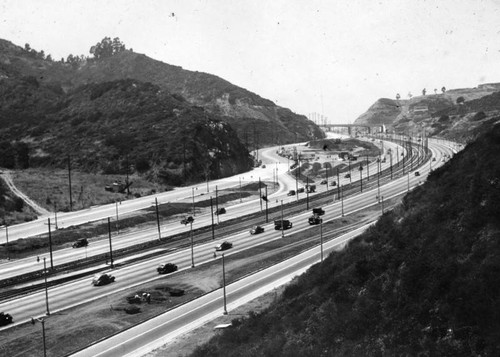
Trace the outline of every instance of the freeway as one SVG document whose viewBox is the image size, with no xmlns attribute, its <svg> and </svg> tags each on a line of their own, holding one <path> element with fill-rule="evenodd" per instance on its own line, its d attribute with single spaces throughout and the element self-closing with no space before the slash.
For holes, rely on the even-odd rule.
<svg viewBox="0 0 500 357">
<path fill-rule="evenodd" d="M 165 313 L 142 324 L 138 325 L 110 338 L 95 344 L 74 354 L 75 357 L 88 357 L 139 356 L 167 343 L 176 337 L 203 324 L 208 321 L 223 314 L 224 310 L 224 297 L 221 288 L 200 298 Z M 240 305 L 262 294 L 288 282 L 297 275 L 303 272 L 312 265 L 320 261 L 320 248 L 315 247 L 299 255 L 231 284 L 226 287 L 226 311 L 230 311 Z M 365 226 L 328 242 L 322 245 L 326 254 L 337 248 L 341 247 L 349 240 L 363 232 L 368 227 Z"/>
<path fill-rule="evenodd" d="M 154 268 L 160 263 L 173 262 L 178 265 L 180 269 L 188 269 L 193 259 L 198 265 L 212 259 L 214 242 L 194 245 L 192 258 L 190 248 L 175 250 L 147 261 L 129 265 L 112 271 L 116 278 L 116 282 L 108 286 L 94 287 L 90 285 L 91 278 L 84 278 L 48 289 L 49 303 L 51 312 L 60 311 L 79 304 L 85 302 L 159 278 Z M 391 180 L 381 186 L 364 191 L 354 196 L 339 200 L 332 196 L 332 203 L 323 206 L 327 213 L 322 217 L 325 221 L 334 219 L 369 206 L 379 205 L 382 212 L 384 200 L 397 196 L 422 183 L 431 169 L 431 165 L 425 165 L 419 168 L 420 176 L 416 176 L 409 172 L 406 176 Z M 17 322 L 26 321 L 31 316 L 38 316 L 46 310 L 44 291 L 39 291 L 16 299 L 0 303 L 0 311 L 6 311 L 13 315 Z M 280 239 L 282 232 L 274 230 L 272 224 L 264 225 L 266 233 L 256 236 L 250 236 L 247 229 L 230 237 L 235 247 L 227 254 L 232 254 L 258 244 L 266 243 L 273 239 Z M 294 223 L 293 232 L 308 228 L 307 218 L 310 216 L 310 212 L 304 212 L 291 217 L 285 217 Z M 432 153 L 438 155 L 445 146 L 436 143 Z M 435 161 L 437 165 L 443 161 Z M 289 234 L 285 230 L 284 235 Z"/>
<path fill-rule="evenodd" d="M 299 199 L 299 195 L 293 196 L 287 196 L 288 189 L 295 189 L 299 183 L 287 173 L 288 165 L 283 162 L 283 158 L 277 155 L 275 148 L 268 148 L 260 152 L 263 163 L 267 164 L 266 169 L 254 169 L 251 175 L 247 173 L 243 178 L 253 180 L 260 179 L 266 181 L 278 177 L 279 187 L 278 191 L 268 197 L 270 208 L 279 204 L 293 202 Z M 102 254 L 109 251 L 109 245 L 108 240 L 100 240 L 94 241 L 86 248 L 75 249 L 69 248 L 53 251 L 53 262 L 54 266 L 88 258 L 94 255 Z M 131 233 L 123 233 L 113 237 L 113 250 L 124 248 L 131 245 L 158 239 L 158 232 L 157 227 L 153 226 L 141 231 L 135 231 Z M 43 264 L 35 256 L 0 264 L 3 279 L 42 269 Z M 233 205 L 227 210 L 227 214 L 220 216 L 221 221 L 240 217 L 259 210 L 259 199 Z M 374 176 L 378 169 L 379 164 L 381 170 L 388 169 L 392 160 L 394 166 L 401 159 L 395 156 L 397 151 L 403 153 L 404 149 L 391 142 L 385 142 L 385 148 L 393 157 L 384 163 L 373 162 L 365 170 Z M 162 238 L 186 231 L 188 228 L 179 224 L 179 219 L 175 217 L 161 224 L 161 234 Z M 435 143 L 429 146 L 436 159 L 435 167 L 440 166 L 445 155 L 450 154 L 446 144 Z M 206 210 L 200 214 L 197 214 L 193 228 L 210 226 L 212 221 L 210 210 Z M 342 177 L 339 181 L 342 188 L 350 183 L 351 179 Z M 317 192 L 321 193 L 329 189 L 327 185 L 317 185 Z M 227 179 L 228 183 L 239 182 L 240 176 Z M 152 197 L 148 197 L 148 204 L 154 204 Z M 353 182 L 357 181 L 360 177 L 353 174 Z M 50 259 L 49 254 L 40 257 Z M 192 196 L 187 196 L 187 200 L 191 200 Z"/>
</svg>

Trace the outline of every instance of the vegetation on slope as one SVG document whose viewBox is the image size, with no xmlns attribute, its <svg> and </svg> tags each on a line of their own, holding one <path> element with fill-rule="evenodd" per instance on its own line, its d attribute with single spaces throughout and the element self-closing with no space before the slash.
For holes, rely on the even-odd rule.
<svg viewBox="0 0 500 357">
<path fill-rule="evenodd" d="M 500 126 L 497 125 L 441 168 L 433 172 L 426 183 L 408 194 L 399 208 L 384 215 L 375 226 L 349 244 L 344 251 L 331 254 L 325 262 L 314 266 L 285 289 L 282 298 L 261 314 L 254 313 L 248 319 L 232 321 L 235 327 L 213 338 L 210 343 L 197 349 L 193 356 L 359 356 L 409 355 L 432 356 L 496 356 L 500 354 L 500 240 L 500 163 L 497 156 L 500 151 Z"/>
</svg>

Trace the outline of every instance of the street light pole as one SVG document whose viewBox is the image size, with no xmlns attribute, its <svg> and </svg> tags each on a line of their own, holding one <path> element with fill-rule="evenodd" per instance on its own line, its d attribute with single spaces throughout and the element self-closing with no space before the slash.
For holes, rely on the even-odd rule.
<svg viewBox="0 0 500 357">
<path fill-rule="evenodd" d="M 344 216 L 344 207 L 343 192 L 343 185 L 341 188 L 341 214 L 343 218 Z"/>
<path fill-rule="evenodd" d="M 31 322 L 33 325 L 37 322 L 35 321 L 41 322 L 42 326 L 42 331 L 43 349 L 43 356 L 45 357 L 47 356 L 46 351 L 46 345 L 45 326 L 45 320 L 42 316 L 42 318 L 36 318 L 36 319 L 32 317 L 31 320 Z"/>
<path fill-rule="evenodd" d="M 110 266 L 113 270 L 114 266 L 112 253 L 112 249 L 111 232 L 111 226 L 110 219 L 108 216 L 108 233 L 109 239 L 110 257 Z"/>
<path fill-rule="evenodd" d="M 51 270 L 53 270 L 53 256 L 52 247 L 51 230 L 51 225 L 50 218 L 48 218 L 48 230 L 49 244 L 50 260 L 51 266 Z"/>
<path fill-rule="evenodd" d="M 306 176 L 306 209 L 309 210 L 309 187 L 308 176 Z"/>
<path fill-rule="evenodd" d="M 190 227 L 191 245 L 191 257 L 192 263 L 191 268 L 193 268 L 195 267 L 194 260 L 194 255 L 193 238 L 193 233 L 192 226 L 194 219 L 190 221 Z"/>
<path fill-rule="evenodd" d="M 225 273 L 225 263 L 224 252 L 222 255 L 222 263 L 223 281 L 223 291 L 224 309 L 223 314 L 226 315 L 228 314 L 227 310 L 226 297 L 226 292 Z"/>
<path fill-rule="evenodd" d="M 323 262 L 323 234 L 322 223 L 322 219 L 320 219 L 320 240 L 321 258 L 321 262 Z"/>
<path fill-rule="evenodd" d="M 268 195 L 267 184 L 265 187 L 266 204 L 266 223 L 268 223 Z"/>
<path fill-rule="evenodd" d="M 281 200 L 281 234 L 283 239 L 284 237 L 284 229 L 283 224 L 284 226 L 283 219 L 283 200 Z"/>
<path fill-rule="evenodd" d="M 46 304 L 46 314 L 47 316 L 50 315 L 49 304 L 48 293 L 47 276 L 46 259 L 47 258 L 43 257 L 44 265 L 44 276 L 45 286 Z"/>
</svg>

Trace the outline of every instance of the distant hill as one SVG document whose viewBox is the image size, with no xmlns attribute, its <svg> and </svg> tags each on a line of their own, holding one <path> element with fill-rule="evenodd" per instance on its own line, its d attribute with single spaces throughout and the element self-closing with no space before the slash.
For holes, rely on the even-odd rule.
<svg viewBox="0 0 500 357">
<path fill-rule="evenodd" d="M 500 89 L 500 83 L 481 84 L 475 88 L 452 89 L 439 94 L 432 94 L 405 99 L 396 100 L 386 98 L 380 99 L 364 113 L 356 119 L 355 124 L 385 125 L 388 131 L 394 131 L 398 133 L 412 133 L 416 134 L 425 128 L 427 135 L 442 136 L 461 141 L 469 141 L 474 138 L 469 134 L 487 121 L 496 122 L 495 118 L 500 115 L 500 111 L 496 96 Z M 444 115 L 449 118 L 440 118 Z M 474 116 L 481 112 L 478 116 Z"/>
<path fill-rule="evenodd" d="M 286 287 L 284 293 L 266 311 L 251 314 L 250 318 L 233 320 L 233 327 L 215 336 L 208 344 L 199 347 L 191 356 L 247 356 L 249 351 L 254 356 L 500 356 L 500 225 L 500 162 L 497 157 L 500 150 L 500 125 L 492 125 L 489 131 L 470 144 L 445 165 L 431 173 L 426 182 L 406 195 L 401 206 L 383 215 L 376 225 L 354 240 L 342 251 L 332 253 L 323 263 L 317 264 Z"/>
</svg>

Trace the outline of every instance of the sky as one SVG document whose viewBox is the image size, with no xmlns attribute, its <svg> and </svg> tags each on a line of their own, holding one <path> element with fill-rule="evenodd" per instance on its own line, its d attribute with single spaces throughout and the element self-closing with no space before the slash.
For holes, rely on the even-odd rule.
<svg viewBox="0 0 500 357">
<path fill-rule="evenodd" d="M 319 121 L 334 123 L 351 123 L 379 98 L 394 98 L 398 92 L 404 100 L 410 91 L 416 97 L 425 87 L 428 94 L 440 89 L 473 88 L 479 84 L 500 82 L 500 0 L 380 0 L 105 0 L 0 0 L 0 37 L 22 47 L 27 43 L 37 51 L 43 50 L 55 59 L 66 58 L 69 54 L 91 56 L 88 49 L 106 37 L 119 37 L 126 47 L 155 59 L 190 70 L 214 74 L 293 111 Z"/>
</svg>

